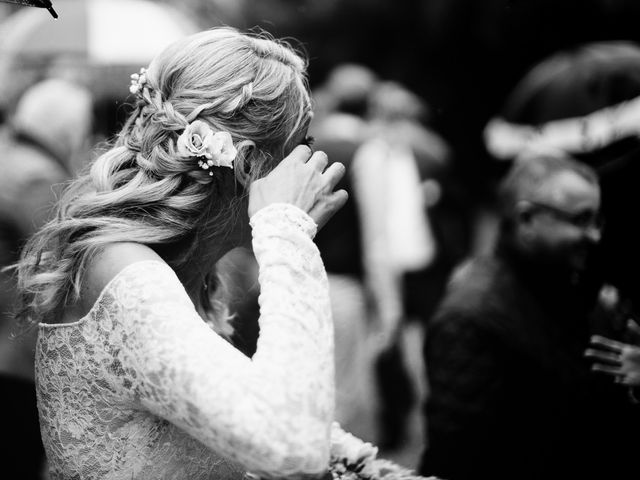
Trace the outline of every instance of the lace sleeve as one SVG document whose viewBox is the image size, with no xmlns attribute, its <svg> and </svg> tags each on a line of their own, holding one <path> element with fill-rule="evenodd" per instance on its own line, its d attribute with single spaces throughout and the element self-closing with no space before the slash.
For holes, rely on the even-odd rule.
<svg viewBox="0 0 640 480">
<path fill-rule="evenodd" d="M 161 262 L 148 262 L 112 287 L 124 328 L 116 357 L 123 372 L 116 387 L 123 390 L 136 404 L 173 423 L 215 451 L 241 464 L 248 470 L 263 477 L 283 476 L 326 471 L 329 459 L 330 432 L 334 398 L 333 383 L 333 335 L 326 275 L 318 252 L 310 237 L 315 233 L 315 224 L 304 212 L 290 205 L 273 205 L 260 210 L 252 219 L 254 249 L 260 269 L 261 296 L 260 336 L 256 354 L 250 360 L 208 328 L 199 316 L 182 286 L 171 269 Z"/>
</svg>

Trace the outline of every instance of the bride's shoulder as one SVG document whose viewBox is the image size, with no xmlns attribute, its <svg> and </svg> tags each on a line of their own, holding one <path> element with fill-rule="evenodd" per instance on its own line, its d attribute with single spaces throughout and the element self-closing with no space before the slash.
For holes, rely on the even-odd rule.
<svg viewBox="0 0 640 480">
<path fill-rule="evenodd" d="M 116 276 L 126 268 L 139 262 L 151 261 L 164 262 L 156 252 L 147 246 L 138 243 L 128 242 L 119 242 L 107 245 L 89 264 L 83 276 L 79 301 L 75 309 L 77 314 L 82 315 L 88 313 L 99 298 L 102 292 Z"/>
<path fill-rule="evenodd" d="M 132 264 L 143 261 L 154 261 L 165 262 L 154 250 L 147 246 L 139 243 L 129 242 L 118 242 L 109 244 L 102 249 L 99 255 L 94 258 L 88 266 L 86 273 L 86 279 L 97 287 L 104 287 L 122 270 Z"/>
</svg>

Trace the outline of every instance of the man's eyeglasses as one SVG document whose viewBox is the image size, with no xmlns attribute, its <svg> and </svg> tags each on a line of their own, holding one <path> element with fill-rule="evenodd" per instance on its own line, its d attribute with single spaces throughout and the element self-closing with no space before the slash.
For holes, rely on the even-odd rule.
<svg viewBox="0 0 640 480">
<path fill-rule="evenodd" d="M 602 229 L 604 225 L 604 220 L 599 212 L 589 209 L 578 212 L 569 212 L 563 209 L 546 204 L 532 201 L 529 202 L 538 210 L 544 211 L 561 220 L 579 228 L 586 229 L 594 227 L 598 229 Z"/>
</svg>

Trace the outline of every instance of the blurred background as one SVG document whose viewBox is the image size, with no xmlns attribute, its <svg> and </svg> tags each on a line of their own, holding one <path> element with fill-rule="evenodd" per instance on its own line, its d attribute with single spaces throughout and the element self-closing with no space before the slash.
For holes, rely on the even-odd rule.
<svg viewBox="0 0 640 480">
<path fill-rule="evenodd" d="M 490 119 L 497 115 L 520 78 L 536 63 L 554 53 L 589 42 L 608 40 L 640 41 L 640 2 L 630 0 L 73 0 L 53 1 L 60 18 L 55 21 L 45 10 L 0 3 L 0 116 L 6 127 L 14 126 L 24 92 L 45 79 L 63 79 L 91 95 L 91 112 L 82 126 L 73 126 L 73 131 L 87 130 L 66 155 L 65 171 L 73 176 L 87 164 L 96 145 L 115 134 L 126 116 L 129 77 L 175 38 L 206 28 L 225 24 L 243 29 L 261 28 L 280 38 L 284 37 L 308 56 L 310 83 L 316 103 L 316 118 L 311 128 L 318 146 L 349 167 L 346 186 L 356 200 L 318 240 L 335 285 L 336 308 L 344 306 L 345 325 L 356 316 L 367 317 L 372 301 L 378 326 L 372 340 L 378 347 L 363 346 L 360 354 L 349 338 L 365 338 L 370 321 L 364 318 L 359 331 L 338 325 L 337 350 L 343 391 L 348 391 L 339 413 L 346 428 L 387 448 L 388 456 L 414 468 L 424 445 L 420 404 L 426 392 L 421 354 L 423 330 L 453 265 L 470 253 L 484 250 L 492 234 L 492 190 L 506 165 L 490 157 L 483 143 L 483 130 Z M 370 138 L 388 135 L 403 139 L 414 162 L 397 161 L 389 176 L 399 183 L 388 187 L 388 200 L 400 198 L 392 192 L 406 192 L 402 185 L 415 185 L 420 198 L 403 197 L 404 203 L 379 205 L 381 199 L 362 186 L 385 180 L 370 177 L 359 160 L 368 151 L 360 149 Z M 410 235 L 398 223 L 381 225 L 369 220 L 382 210 L 411 212 L 415 204 L 424 215 Z M 404 252 L 387 271 L 375 266 L 376 233 L 387 236 L 387 249 Z M 236 300 L 239 317 L 256 315 L 246 291 Z M 246 327 L 243 346 L 250 352 L 253 329 Z M 367 286 L 362 293 L 349 282 L 353 278 Z M 51 114 L 44 114 L 38 124 L 45 127 Z M 398 411 L 410 411 L 409 417 L 393 418 Z M 245 266 L 246 258 L 236 259 L 229 264 Z M 407 365 L 395 371 L 393 358 Z M 407 381 L 386 384 L 388 377 Z M 401 230 L 400 239 L 387 232 Z M 67 108 L 64 101 L 52 111 Z M 416 230 L 417 240 L 406 240 Z"/>
<path fill-rule="evenodd" d="M 85 52 L 92 68 L 99 70 L 100 85 L 90 84 L 98 90 L 98 104 L 106 109 L 122 102 L 121 80 L 129 76 L 113 71 L 124 63 L 124 73 L 160 48 L 179 32 L 225 24 L 241 28 L 263 27 L 277 37 L 290 37 L 308 54 L 311 87 L 324 83 L 334 67 L 342 63 L 356 63 L 369 67 L 382 79 L 399 81 L 428 104 L 428 112 L 424 118 L 452 147 L 457 174 L 474 194 L 483 192 L 483 181 L 491 172 L 488 157 L 484 152 L 481 133 L 488 119 L 499 110 L 509 92 L 532 65 L 558 50 L 597 40 L 637 40 L 639 35 L 640 4 L 631 0 L 405 0 L 172 0 L 155 1 L 123 0 L 108 1 L 60 0 L 54 4 L 61 17 L 56 23 L 44 10 L 33 10 L 8 4 L 0 4 L 0 20 L 25 9 L 48 27 L 58 23 L 57 31 L 69 34 L 51 44 L 33 21 L 25 26 L 17 14 L 3 24 L 0 48 L 0 105 L 5 113 L 26 86 L 54 68 L 68 68 L 86 46 L 74 42 L 74 36 L 90 41 L 101 53 Z M 116 108 L 109 117 L 99 116 L 94 130 L 103 134 L 115 130 Z M 12 57 L 17 50 L 29 56 L 18 71 L 6 65 L 6 56 Z M 151 8 L 146 3 L 178 10 L 183 17 L 170 14 L 163 20 L 159 10 L 149 18 Z"/>
</svg>

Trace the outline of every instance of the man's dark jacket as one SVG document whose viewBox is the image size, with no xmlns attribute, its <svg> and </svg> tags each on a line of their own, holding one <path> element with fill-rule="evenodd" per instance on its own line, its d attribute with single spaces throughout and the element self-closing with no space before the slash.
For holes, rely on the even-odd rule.
<svg viewBox="0 0 640 480">
<path fill-rule="evenodd" d="M 637 442 L 619 438 L 628 428 L 635 439 L 640 438 L 639 424 L 630 417 L 636 413 L 621 392 L 621 387 L 591 373 L 583 353 L 588 344 L 589 330 L 587 318 L 591 295 L 577 288 L 567 275 L 541 262 L 524 258 L 506 245 L 502 245 L 493 257 L 471 259 L 456 270 L 443 300 L 427 331 L 425 359 L 430 390 L 425 409 L 428 440 L 419 471 L 425 475 L 436 475 L 449 480 L 517 480 L 621 478 L 631 460 L 625 453 L 639 451 Z"/>
</svg>

